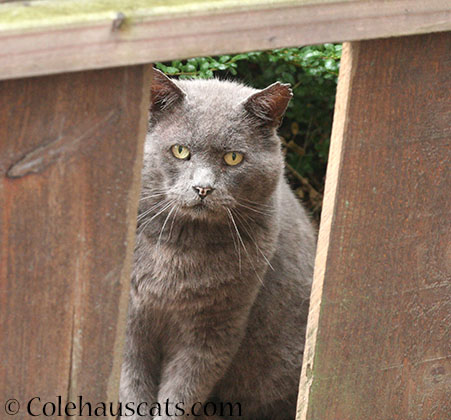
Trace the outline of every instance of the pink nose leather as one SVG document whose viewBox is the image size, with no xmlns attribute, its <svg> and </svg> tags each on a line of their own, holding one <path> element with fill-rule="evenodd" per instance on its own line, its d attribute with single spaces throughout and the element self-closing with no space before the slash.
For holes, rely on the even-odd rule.
<svg viewBox="0 0 451 420">
<path fill-rule="evenodd" d="M 198 194 L 201 198 L 202 199 L 206 197 L 207 195 L 213 191 L 213 188 L 209 187 L 207 187 L 193 186 L 193 188 Z"/>
</svg>

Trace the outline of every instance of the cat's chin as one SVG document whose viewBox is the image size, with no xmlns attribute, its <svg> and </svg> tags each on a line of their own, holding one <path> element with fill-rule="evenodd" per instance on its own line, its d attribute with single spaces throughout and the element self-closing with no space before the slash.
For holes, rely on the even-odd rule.
<svg viewBox="0 0 451 420">
<path fill-rule="evenodd" d="M 191 205 L 187 205 L 182 207 L 184 213 L 195 216 L 197 215 L 203 217 L 212 212 L 211 207 L 206 205 L 202 202 L 200 202 Z"/>
<path fill-rule="evenodd" d="M 223 217 L 221 209 L 219 209 L 213 206 L 208 205 L 202 202 L 201 202 L 181 207 L 181 213 L 191 219 L 208 221 L 209 220 L 213 221 L 219 218 Z"/>
</svg>

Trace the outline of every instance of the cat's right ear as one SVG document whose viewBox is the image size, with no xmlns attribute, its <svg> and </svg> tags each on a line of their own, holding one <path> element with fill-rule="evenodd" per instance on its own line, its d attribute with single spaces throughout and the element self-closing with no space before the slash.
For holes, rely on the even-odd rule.
<svg viewBox="0 0 451 420">
<path fill-rule="evenodd" d="M 289 84 L 283 84 L 279 82 L 276 82 L 265 89 L 253 94 L 244 101 L 243 105 L 246 110 L 264 123 L 277 128 L 281 123 L 284 114 L 289 102 L 293 95 L 292 91 Z"/>
<path fill-rule="evenodd" d="M 183 100 L 186 95 L 184 91 L 179 87 L 161 71 L 154 68 L 151 86 L 151 104 L 150 109 L 153 113 L 167 110 L 177 103 Z"/>
</svg>

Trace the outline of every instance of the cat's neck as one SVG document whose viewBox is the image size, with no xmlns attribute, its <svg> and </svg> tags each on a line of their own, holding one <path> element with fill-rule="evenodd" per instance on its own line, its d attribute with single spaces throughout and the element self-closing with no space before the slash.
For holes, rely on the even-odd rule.
<svg viewBox="0 0 451 420">
<path fill-rule="evenodd" d="M 161 219 L 156 218 L 152 227 L 138 235 L 134 258 L 142 263 L 135 265 L 133 285 L 160 299 L 178 301 L 184 296 L 193 296 L 189 293 L 202 294 L 215 293 L 218 287 L 228 287 L 233 285 L 239 289 L 255 286 L 262 283 L 263 276 L 275 251 L 274 245 L 278 234 L 277 224 L 268 217 L 244 223 L 244 216 L 234 217 L 234 223 L 220 220 L 215 223 L 200 220 L 176 219 L 171 227 Z"/>
<path fill-rule="evenodd" d="M 156 217 L 147 225 L 143 221 L 142 228 L 138 228 L 138 238 L 145 237 L 148 244 L 159 247 L 163 246 L 175 248 L 182 252 L 187 248 L 191 249 L 196 248 L 214 249 L 232 246 L 236 247 L 241 241 L 245 243 L 254 241 L 261 231 L 266 231 L 271 224 L 275 211 L 268 213 L 256 212 L 246 209 L 232 209 L 224 212 L 222 216 L 214 220 L 202 219 L 195 219 L 177 214 L 169 214 L 170 211 L 164 212 Z"/>
</svg>

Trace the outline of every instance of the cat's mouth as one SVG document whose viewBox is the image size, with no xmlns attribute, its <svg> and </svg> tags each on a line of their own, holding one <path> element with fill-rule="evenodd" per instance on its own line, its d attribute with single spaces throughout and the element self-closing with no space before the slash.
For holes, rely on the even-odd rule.
<svg viewBox="0 0 451 420">
<path fill-rule="evenodd" d="M 208 207 L 205 202 L 201 201 L 187 206 L 185 208 L 189 210 L 200 211 L 204 211 L 209 209 L 209 205 Z"/>
<path fill-rule="evenodd" d="M 209 218 L 214 217 L 218 210 L 216 206 L 212 203 L 208 203 L 204 201 L 200 201 L 192 203 L 186 204 L 182 207 L 185 214 L 189 215 L 190 217 L 199 218 L 205 218 L 205 217 Z"/>
</svg>

